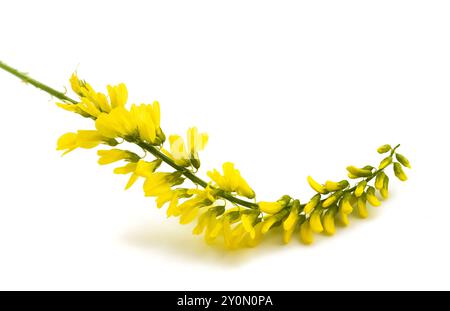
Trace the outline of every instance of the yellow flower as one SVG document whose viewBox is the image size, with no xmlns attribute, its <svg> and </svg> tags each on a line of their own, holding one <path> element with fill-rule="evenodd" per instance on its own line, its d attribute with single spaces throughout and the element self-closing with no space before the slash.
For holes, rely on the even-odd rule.
<svg viewBox="0 0 450 311">
<path fill-rule="evenodd" d="M 371 169 L 359 168 L 358 168 L 354 166 L 348 166 L 347 169 L 350 174 L 355 177 L 367 177 L 371 175 L 372 173 Z"/>
<path fill-rule="evenodd" d="M 309 177 L 308 175 L 307 180 L 312 189 L 319 193 L 324 194 L 328 193 L 324 186 L 315 181 L 310 175 Z"/>
<path fill-rule="evenodd" d="M 190 207 L 185 209 L 181 211 L 180 221 L 180 224 L 187 224 L 193 221 L 197 215 L 200 209 L 200 207 L 198 206 L 192 206 Z"/>
<path fill-rule="evenodd" d="M 342 226 L 348 226 L 349 224 L 348 214 L 345 214 L 340 208 L 337 214 L 337 217 L 336 217 L 339 222 Z"/>
<path fill-rule="evenodd" d="M 359 183 L 358 184 L 354 192 L 354 193 L 356 197 L 360 197 L 364 192 L 367 185 L 367 181 L 365 180 L 364 180 Z"/>
<path fill-rule="evenodd" d="M 131 162 L 121 167 L 115 168 L 114 171 L 115 174 L 127 174 L 132 173 L 126 185 L 125 189 L 129 189 L 136 181 L 140 177 L 147 177 L 151 175 L 160 165 L 162 161 L 159 158 L 151 162 L 148 162 L 141 159 L 137 162 Z"/>
<path fill-rule="evenodd" d="M 193 127 L 188 129 L 187 138 L 188 146 L 188 150 L 191 164 L 197 169 L 200 167 L 200 161 L 198 155 L 198 151 L 199 151 L 203 150 L 207 143 L 208 139 L 208 134 L 204 133 L 199 134 L 198 131 L 196 127 Z"/>
<path fill-rule="evenodd" d="M 189 223 L 194 220 L 197 215 L 203 207 L 211 206 L 216 200 L 214 196 L 214 191 L 208 187 L 204 189 L 182 189 L 168 190 L 168 192 L 172 192 L 171 203 L 167 212 L 167 216 L 180 216 L 180 223 L 185 224 Z M 158 199 L 163 205 L 163 201 L 168 202 L 170 195 L 166 193 L 158 195 L 157 201 L 158 203 Z M 178 198 L 187 198 L 191 196 L 191 198 L 178 205 Z M 209 210 L 209 214 L 210 213 L 220 207 L 213 207 Z M 174 200 L 174 196 L 176 196 L 176 203 Z M 170 178 L 174 178 L 173 176 Z M 175 181 L 177 183 L 179 182 Z"/>
<path fill-rule="evenodd" d="M 254 238 L 256 234 L 255 227 L 254 227 L 256 219 L 257 219 L 258 215 L 257 213 L 246 213 L 241 215 L 241 222 L 245 231 L 252 237 L 250 238 Z"/>
<path fill-rule="evenodd" d="M 324 232 L 328 234 L 329 235 L 334 235 L 336 231 L 335 222 L 335 211 L 332 209 L 328 209 L 323 216 L 322 222 L 323 224 Z"/>
<path fill-rule="evenodd" d="M 170 191 L 172 186 L 176 185 L 183 181 L 183 178 L 181 177 L 181 173 L 177 171 L 178 172 L 170 173 L 160 172 L 152 173 L 146 177 L 143 188 L 146 196 L 157 196 L 167 191 Z"/>
<path fill-rule="evenodd" d="M 183 166 L 187 166 L 192 165 L 197 169 L 200 167 L 200 163 L 198 155 L 198 151 L 204 150 L 208 140 L 208 135 L 205 133 L 198 133 L 197 127 L 193 127 L 188 129 L 187 136 L 187 150 L 184 141 L 179 135 L 172 135 L 169 137 L 170 147 L 170 151 L 169 156 L 174 160 L 177 165 Z"/>
<path fill-rule="evenodd" d="M 331 192 L 340 190 L 344 189 L 349 186 L 349 182 L 347 180 L 343 180 L 339 182 L 335 182 L 328 180 L 325 184 L 324 186 L 327 191 Z"/>
<path fill-rule="evenodd" d="M 364 194 L 358 198 L 357 203 L 357 209 L 359 217 L 363 218 L 367 218 L 368 216 L 368 212 L 366 204 L 366 194 Z"/>
<path fill-rule="evenodd" d="M 347 193 L 342 199 L 340 202 L 338 211 L 337 215 L 337 219 L 338 219 L 340 224 L 346 226 L 350 223 L 349 222 L 348 215 L 352 213 L 353 210 L 352 201 L 355 197 Z"/>
<path fill-rule="evenodd" d="M 263 236 L 261 230 L 263 222 L 258 222 L 254 227 L 255 231 L 255 235 L 253 237 L 249 234 L 247 234 L 245 238 L 245 242 L 248 247 L 254 247 L 259 244 Z"/>
<path fill-rule="evenodd" d="M 242 224 L 243 223 L 239 224 L 232 230 L 231 235 L 230 249 L 235 249 L 239 247 L 245 243 L 245 237 L 248 235 L 243 226 Z"/>
<path fill-rule="evenodd" d="M 323 228 L 321 220 L 322 210 L 315 210 L 311 215 L 309 219 L 309 223 L 312 231 L 316 233 L 321 233 L 323 230 Z"/>
<path fill-rule="evenodd" d="M 79 147 L 87 149 L 93 148 L 97 146 L 102 143 L 106 143 L 110 145 L 118 144 L 109 138 L 102 135 L 97 131 L 93 130 L 80 130 L 76 133 L 70 132 L 63 135 L 58 139 L 57 144 L 57 150 L 65 150 L 63 155 Z"/>
<path fill-rule="evenodd" d="M 251 199 L 255 197 L 255 193 L 250 187 L 244 178 L 243 178 L 238 170 L 234 168 L 234 164 L 230 162 L 223 163 L 223 169 L 224 175 L 221 175 L 215 168 L 213 171 L 209 171 L 207 174 L 216 184 L 219 188 L 225 191 L 230 192 L 236 192 L 237 194 Z"/>
<path fill-rule="evenodd" d="M 102 165 L 113 163 L 122 160 L 126 160 L 132 162 L 136 162 L 139 160 L 139 156 L 136 154 L 132 152 L 124 150 L 113 148 L 115 149 L 105 150 L 98 150 L 97 153 L 100 157 L 98 161 L 99 164 Z"/>
<path fill-rule="evenodd" d="M 350 202 L 350 197 L 348 194 L 344 196 L 340 202 L 340 206 L 342 210 L 343 213 L 347 214 L 351 214 L 353 210 L 352 204 Z"/>
<path fill-rule="evenodd" d="M 208 243 L 212 243 L 222 231 L 223 227 L 223 218 L 217 219 L 217 215 L 215 213 L 211 213 L 211 215 L 209 215 L 208 221 L 206 227 L 205 237 L 205 241 Z"/>
<path fill-rule="evenodd" d="M 148 104 L 132 105 L 130 111 L 136 124 L 139 138 L 144 141 L 154 145 L 159 145 L 165 141 L 165 136 L 160 127 L 160 105 L 156 100 L 152 105 Z"/>
<path fill-rule="evenodd" d="M 290 203 L 291 199 L 291 197 L 287 195 L 285 195 L 275 202 L 269 202 L 263 201 L 258 203 L 258 206 L 261 211 L 268 214 L 276 214 L 280 212 L 282 210 Z"/>
<path fill-rule="evenodd" d="M 64 134 L 58 139 L 57 144 L 57 150 L 65 150 L 63 154 L 64 155 L 78 147 L 77 142 L 77 134 L 72 132 L 71 132 Z"/>
<path fill-rule="evenodd" d="M 103 135 L 107 137 L 114 138 L 118 137 L 127 138 L 131 137 L 136 136 L 138 132 L 137 128 L 137 124 L 135 119 L 131 113 L 124 107 L 118 107 L 114 109 L 108 114 L 104 113 L 99 115 L 95 123 L 97 130 Z"/>
<path fill-rule="evenodd" d="M 263 212 L 269 214 L 275 214 L 282 210 L 284 208 L 285 204 L 282 204 L 284 203 L 279 201 L 275 202 L 264 202 L 264 201 L 258 203 L 259 209 Z"/>
<path fill-rule="evenodd" d="M 262 234 L 266 234 L 271 228 L 275 223 L 279 221 L 279 218 L 275 216 L 269 216 L 265 218 L 262 225 L 261 232 Z"/>
<path fill-rule="evenodd" d="M 172 201 L 175 197 L 176 198 L 178 199 L 183 197 L 184 198 L 192 196 L 186 192 L 188 191 L 185 189 L 179 188 L 181 189 L 177 189 L 165 192 L 160 194 L 156 199 L 157 208 L 160 208 L 165 204 Z"/>
<path fill-rule="evenodd" d="M 300 238 L 303 243 L 308 245 L 313 243 L 314 239 L 313 232 L 311 228 L 310 224 L 308 220 L 307 220 L 303 222 L 300 227 Z"/>
<path fill-rule="evenodd" d="M 296 224 L 299 218 L 300 201 L 298 200 L 294 200 L 288 217 L 284 220 L 283 225 L 284 230 L 288 231 L 292 229 Z"/>
<path fill-rule="evenodd" d="M 283 242 L 284 244 L 288 244 L 290 241 L 295 230 L 295 226 L 291 227 L 290 229 L 286 230 L 283 231 Z"/>
<path fill-rule="evenodd" d="M 192 232 L 194 235 L 198 235 L 202 234 L 208 223 L 208 218 L 210 217 L 211 213 L 211 211 L 209 210 L 200 215 L 198 218 L 197 224 L 194 228 Z"/>
<path fill-rule="evenodd" d="M 305 214 L 309 214 L 320 202 L 321 196 L 320 194 L 316 194 L 316 195 L 312 197 L 310 201 L 305 205 L 304 210 Z"/>
<path fill-rule="evenodd" d="M 331 195 L 326 199 L 325 200 L 322 205 L 325 208 L 327 208 L 332 205 L 338 200 L 342 193 L 342 191 L 338 191 Z"/>
<path fill-rule="evenodd" d="M 127 101 L 128 97 L 128 92 L 125 84 L 121 83 L 120 85 L 114 86 L 108 85 L 107 87 L 108 93 L 110 100 L 111 105 L 111 109 L 113 109 L 117 107 L 124 107 Z"/>
<path fill-rule="evenodd" d="M 80 102 L 76 104 L 61 103 L 57 103 L 58 106 L 66 110 L 80 114 L 85 117 L 97 118 L 102 113 L 108 113 L 113 109 L 117 107 L 123 107 L 126 103 L 128 97 L 128 93 L 125 84 L 122 83 L 116 86 L 107 86 L 110 102 L 105 94 L 95 91 L 87 82 L 80 80 L 74 72 L 70 79 L 71 86 L 73 90 L 80 98 Z"/>
<path fill-rule="evenodd" d="M 376 198 L 375 192 L 375 188 L 371 187 L 369 187 L 366 193 L 367 200 L 371 205 L 376 207 L 381 205 L 381 203 L 377 197 Z"/>
</svg>

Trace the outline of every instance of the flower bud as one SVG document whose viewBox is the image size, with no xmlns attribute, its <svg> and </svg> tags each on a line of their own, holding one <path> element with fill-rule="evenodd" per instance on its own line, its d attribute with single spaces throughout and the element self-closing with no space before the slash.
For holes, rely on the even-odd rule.
<svg viewBox="0 0 450 311">
<path fill-rule="evenodd" d="M 391 147 L 389 144 L 386 144 L 381 146 L 377 149 L 377 151 L 380 155 L 381 154 L 389 152 L 392 148 Z"/>
<path fill-rule="evenodd" d="M 318 209 L 320 210 L 315 210 L 311 215 L 309 219 L 310 226 L 312 231 L 316 233 L 320 233 L 323 231 L 323 227 L 321 221 L 322 210 Z"/>
<path fill-rule="evenodd" d="M 294 200 L 291 209 L 289 216 L 285 219 L 283 223 L 283 227 L 285 231 L 290 231 L 296 224 L 298 220 L 299 216 L 300 201 L 298 200 Z"/>
<path fill-rule="evenodd" d="M 274 216 L 270 216 L 264 220 L 261 229 L 261 233 L 264 234 L 268 232 L 271 228 L 278 220 L 278 218 Z"/>
<path fill-rule="evenodd" d="M 326 181 L 325 185 L 324 185 L 326 190 L 330 192 L 336 191 L 344 189 L 349 186 L 349 182 L 347 180 L 343 180 L 339 182 L 335 182 L 331 181 L 327 180 L 329 181 Z"/>
<path fill-rule="evenodd" d="M 347 215 L 352 213 L 353 209 L 352 205 L 350 201 L 351 196 L 348 194 L 346 194 L 342 199 L 340 202 L 340 211 L 345 214 L 347 214 Z"/>
<path fill-rule="evenodd" d="M 379 190 L 381 190 L 383 188 L 384 180 L 384 178 L 387 176 L 383 173 L 385 172 L 380 172 L 377 176 L 375 182 L 375 188 Z"/>
<path fill-rule="evenodd" d="M 308 220 L 307 220 L 303 222 L 300 227 L 300 238 L 303 243 L 308 245 L 313 243 L 314 240 L 313 231 L 312 231 Z"/>
<path fill-rule="evenodd" d="M 330 206 L 335 203 L 342 194 L 342 191 L 338 191 L 331 195 L 324 201 L 322 205 L 324 208 L 328 208 Z"/>
<path fill-rule="evenodd" d="M 397 163 L 394 163 L 394 172 L 396 176 L 397 177 L 402 181 L 406 181 L 408 179 L 406 174 L 404 172 L 400 163 L 395 162 Z"/>
<path fill-rule="evenodd" d="M 383 187 L 380 191 L 381 196 L 385 199 L 387 199 L 389 196 L 388 188 L 389 186 L 389 177 L 386 175 L 383 181 Z"/>
<path fill-rule="evenodd" d="M 364 192 L 367 185 L 367 181 L 365 180 L 364 180 L 359 183 L 358 184 L 354 192 L 354 193 L 356 197 L 360 197 Z"/>
<path fill-rule="evenodd" d="M 277 202 L 259 202 L 258 205 L 260 210 L 265 213 L 270 214 L 275 214 L 282 210 L 284 207 L 283 203 L 279 201 L 275 201 Z"/>
<path fill-rule="evenodd" d="M 387 157 L 380 162 L 379 169 L 380 170 L 385 168 L 392 163 L 392 159 L 393 160 L 391 156 Z"/>
<path fill-rule="evenodd" d="M 326 233 L 329 235 L 334 235 L 335 231 L 336 233 L 335 220 L 335 210 L 333 209 L 329 209 L 323 216 L 322 222 L 325 233 Z"/>
<path fill-rule="evenodd" d="M 304 210 L 305 214 L 309 214 L 319 203 L 321 198 L 321 195 L 320 194 L 316 194 L 316 195 L 312 197 L 310 201 L 305 205 Z"/>
<path fill-rule="evenodd" d="M 367 191 L 367 200 L 371 205 L 376 207 L 381 205 L 381 203 L 378 199 L 375 194 L 375 188 L 371 186 L 370 186 Z"/>
<path fill-rule="evenodd" d="M 404 166 L 408 168 L 412 168 L 411 167 L 409 160 L 404 156 L 398 153 L 396 155 L 396 159 Z"/>
<path fill-rule="evenodd" d="M 366 204 L 366 194 L 364 194 L 358 198 L 357 205 L 357 209 L 359 217 L 363 218 L 367 218 L 368 216 L 368 212 Z"/>
<path fill-rule="evenodd" d="M 324 186 L 315 181 L 310 175 L 309 177 L 308 175 L 307 180 L 312 189 L 319 193 L 324 194 L 328 193 Z"/>
<path fill-rule="evenodd" d="M 354 176 L 361 177 L 367 177 L 371 175 L 372 173 L 372 171 L 368 169 L 356 168 L 358 167 L 352 166 L 348 166 L 347 169 L 348 172 Z"/>
</svg>

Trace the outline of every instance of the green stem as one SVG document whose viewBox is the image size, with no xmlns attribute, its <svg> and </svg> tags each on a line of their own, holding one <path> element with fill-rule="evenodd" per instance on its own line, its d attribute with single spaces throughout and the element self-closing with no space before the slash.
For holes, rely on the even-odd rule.
<svg viewBox="0 0 450 311">
<path fill-rule="evenodd" d="M 368 183 L 379 174 L 385 170 L 385 169 L 391 165 L 392 165 L 392 163 L 381 169 L 376 170 L 372 175 L 364 179 L 367 183 Z M 352 191 L 356 190 L 357 186 L 359 183 L 357 183 L 357 184 L 350 188 L 343 190 L 341 196 L 340 194 L 339 198 L 343 196 L 345 193 L 354 192 Z M 389 156 L 391 157 L 395 154 L 396 150 L 400 147 L 400 144 L 398 144 L 392 149 Z M 328 196 L 320 201 L 322 203 L 331 196 L 335 194 L 333 193 Z M 304 206 L 306 205 L 302 205 L 302 209 Z"/>
<path fill-rule="evenodd" d="M 156 157 L 160 159 L 170 166 L 183 174 L 188 179 L 206 189 L 208 183 L 197 176 L 189 170 L 176 164 L 175 162 L 155 147 L 149 144 L 142 142 L 137 143 L 140 147 L 154 155 Z M 64 94 L 38 81 L 33 79 L 26 75 L 0 61 L 0 68 L 1 68 L 19 78 L 23 81 L 32 85 L 54 96 L 59 99 L 69 102 L 76 105 L 78 102 L 68 97 Z M 255 203 L 240 199 L 235 197 L 230 193 L 217 188 L 217 195 L 233 203 L 252 209 L 258 209 L 258 205 Z"/>
<path fill-rule="evenodd" d="M 18 70 L 11 67 L 1 61 L 0 62 L 0 68 L 1 68 L 10 73 L 21 79 L 21 80 L 34 86 L 37 88 L 42 90 L 48 93 L 61 100 L 69 102 L 73 104 L 77 104 L 77 101 L 74 100 L 68 97 L 64 94 L 38 81 L 33 79 L 26 74 L 18 71 Z"/>
<path fill-rule="evenodd" d="M 140 147 L 154 155 L 156 157 L 161 159 L 167 164 L 176 170 L 182 172 L 182 174 L 193 182 L 205 188 L 207 187 L 208 183 L 202 179 L 197 176 L 187 168 L 177 165 L 173 160 L 156 148 L 156 147 L 144 142 L 137 143 Z M 253 209 L 257 209 L 258 205 L 255 203 L 247 201 L 237 198 L 233 196 L 229 193 L 220 189 L 216 189 L 219 196 L 229 201 L 240 205 L 246 207 Z"/>
</svg>

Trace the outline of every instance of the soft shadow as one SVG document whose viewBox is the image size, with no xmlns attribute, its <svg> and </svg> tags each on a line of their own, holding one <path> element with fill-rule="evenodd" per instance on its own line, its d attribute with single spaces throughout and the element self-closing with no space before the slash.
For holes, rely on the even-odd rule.
<svg viewBox="0 0 450 311">
<path fill-rule="evenodd" d="M 172 255 L 176 258 L 180 258 L 198 263 L 207 264 L 235 266 L 246 264 L 252 259 L 271 254 L 292 250 L 294 247 L 303 251 L 311 251 L 316 247 L 320 247 L 325 243 L 331 243 L 333 239 L 342 238 L 362 225 L 378 218 L 382 212 L 383 207 L 388 208 L 388 201 L 383 202 L 382 206 L 377 208 L 369 207 L 369 217 L 363 220 L 355 217 L 351 217 L 351 225 L 345 228 L 337 227 L 337 233 L 331 238 L 321 234 L 315 235 L 315 243 L 310 246 L 305 246 L 299 242 L 297 236 L 293 236 L 291 243 L 285 246 L 281 241 L 282 237 L 281 229 L 274 229 L 266 235 L 260 245 L 253 248 L 242 248 L 234 250 L 225 249 L 219 241 L 215 244 L 209 245 L 203 240 L 203 236 L 195 236 L 191 234 L 192 227 L 187 226 L 183 226 L 171 221 L 166 221 L 161 223 L 157 223 L 151 220 L 132 226 L 123 234 L 122 238 L 125 243 L 131 246 L 144 250 L 153 252 L 157 250 Z"/>
<path fill-rule="evenodd" d="M 222 245 L 219 239 L 216 244 L 209 245 L 203 240 L 203 236 L 195 236 L 191 234 L 191 228 L 164 223 L 156 225 L 152 222 L 148 222 L 135 225 L 126 231 L 122 237 L 128 245 L 149 251 L 153 251 L 158 250 L 175 256 L 184 260 L 189 260 L 197 262 L 224 265 L 240 265 L 246 263 L 252 258 L 261 257 L 261 255 L 273 254 L 274 252 L 283 251 L 284 248 L 281 242 L 281 235 L 279 231 L 275 230 L 266 236 L 260 245 L 254 248 L 242 248 L 234 250 L 225 249 Z"/>
</svg>

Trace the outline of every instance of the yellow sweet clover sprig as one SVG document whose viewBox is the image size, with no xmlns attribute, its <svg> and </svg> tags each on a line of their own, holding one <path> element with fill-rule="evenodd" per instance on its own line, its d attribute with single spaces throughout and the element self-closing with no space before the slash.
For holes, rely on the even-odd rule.
<svg viewBox="0 0 450 311">
<path fill-rule="evenodd" d="M 160 125 L 160 104 L 156 101 L 151 104 L 133 104 L 127 109 L 128 92 L 124 83 L 107 87 L 107 94 L 95 91 L 90 84 L 73 74 L 70 80 L 71 89 L 80 99 L 74 100 L 1 62 L 0 67 L 23 80 L 61 100 L 57 105 L 62 108 L 93 120 L 96 128 L 70 132 L 62 135 L 57 141 L 57 149 L 66 154 L 78 148 L 90 149 L 101 145 L 108 148 L 98 150 L 98 164 L 103 165 L 121 162 L 123 166 L 115 167 L 114 173 L 131 175 L 124 189 L 130 188 L 140 178 L 144 179 L 143 188 L 145 196 L 154 197 L 158 208 L 167 206 L 167 217 L 179 217 L 180 224 L 196 223 L 192 233 L 198 235 L 203 234 L 207 243 L 212 243 L 220 238 L 227 248 L 252 247 L 257 245 L 266 234 L 276 228 L 281 228 L 284 243 L 288 243 L 296 232 L 303 243 L 310 244 L 314 241 L 314 234 L 333 235 L 336 231 L 336 223 L 345 226 L 349 225 L 349 216 L 353 213 L 362 218 L 368 217 L 367 203 L 377 208 L 389 194 L 389 178 L 385 170 L 392 164 L 395 176 L 402 181 L 408 180 L 402 167 L 411 168 L 408 158 L 397 152 L 398 146 L 383 145 L 377 149 L 378 153 L 387 155 L 376 168 L 369 165 L 361 167 L 347 166 L 348 177 L 357 183 L 351 187 L 349 180 L 318 182 L 308 175 L 307 182 L 316 193 L 304 204 L 288 195 L 284 195 L 275 201 L 256 201 L 256 194 L 232 162 L 223 163 L 222 172 L 215 169 L 208 172 L 209 182 L 202 179 L 196 174 L 200 166 L 199 152 L 204 149 L 208 141 L 208 134 L 199 132 L 196 126 L 188 129 L 185 142 L 180 135 L 169 135 L 169 150 L 164 148 L 166 137 Z M 143 156 L 117 146 L 128 143 L 138 146 L 145 152 Z"/>
</svg>

